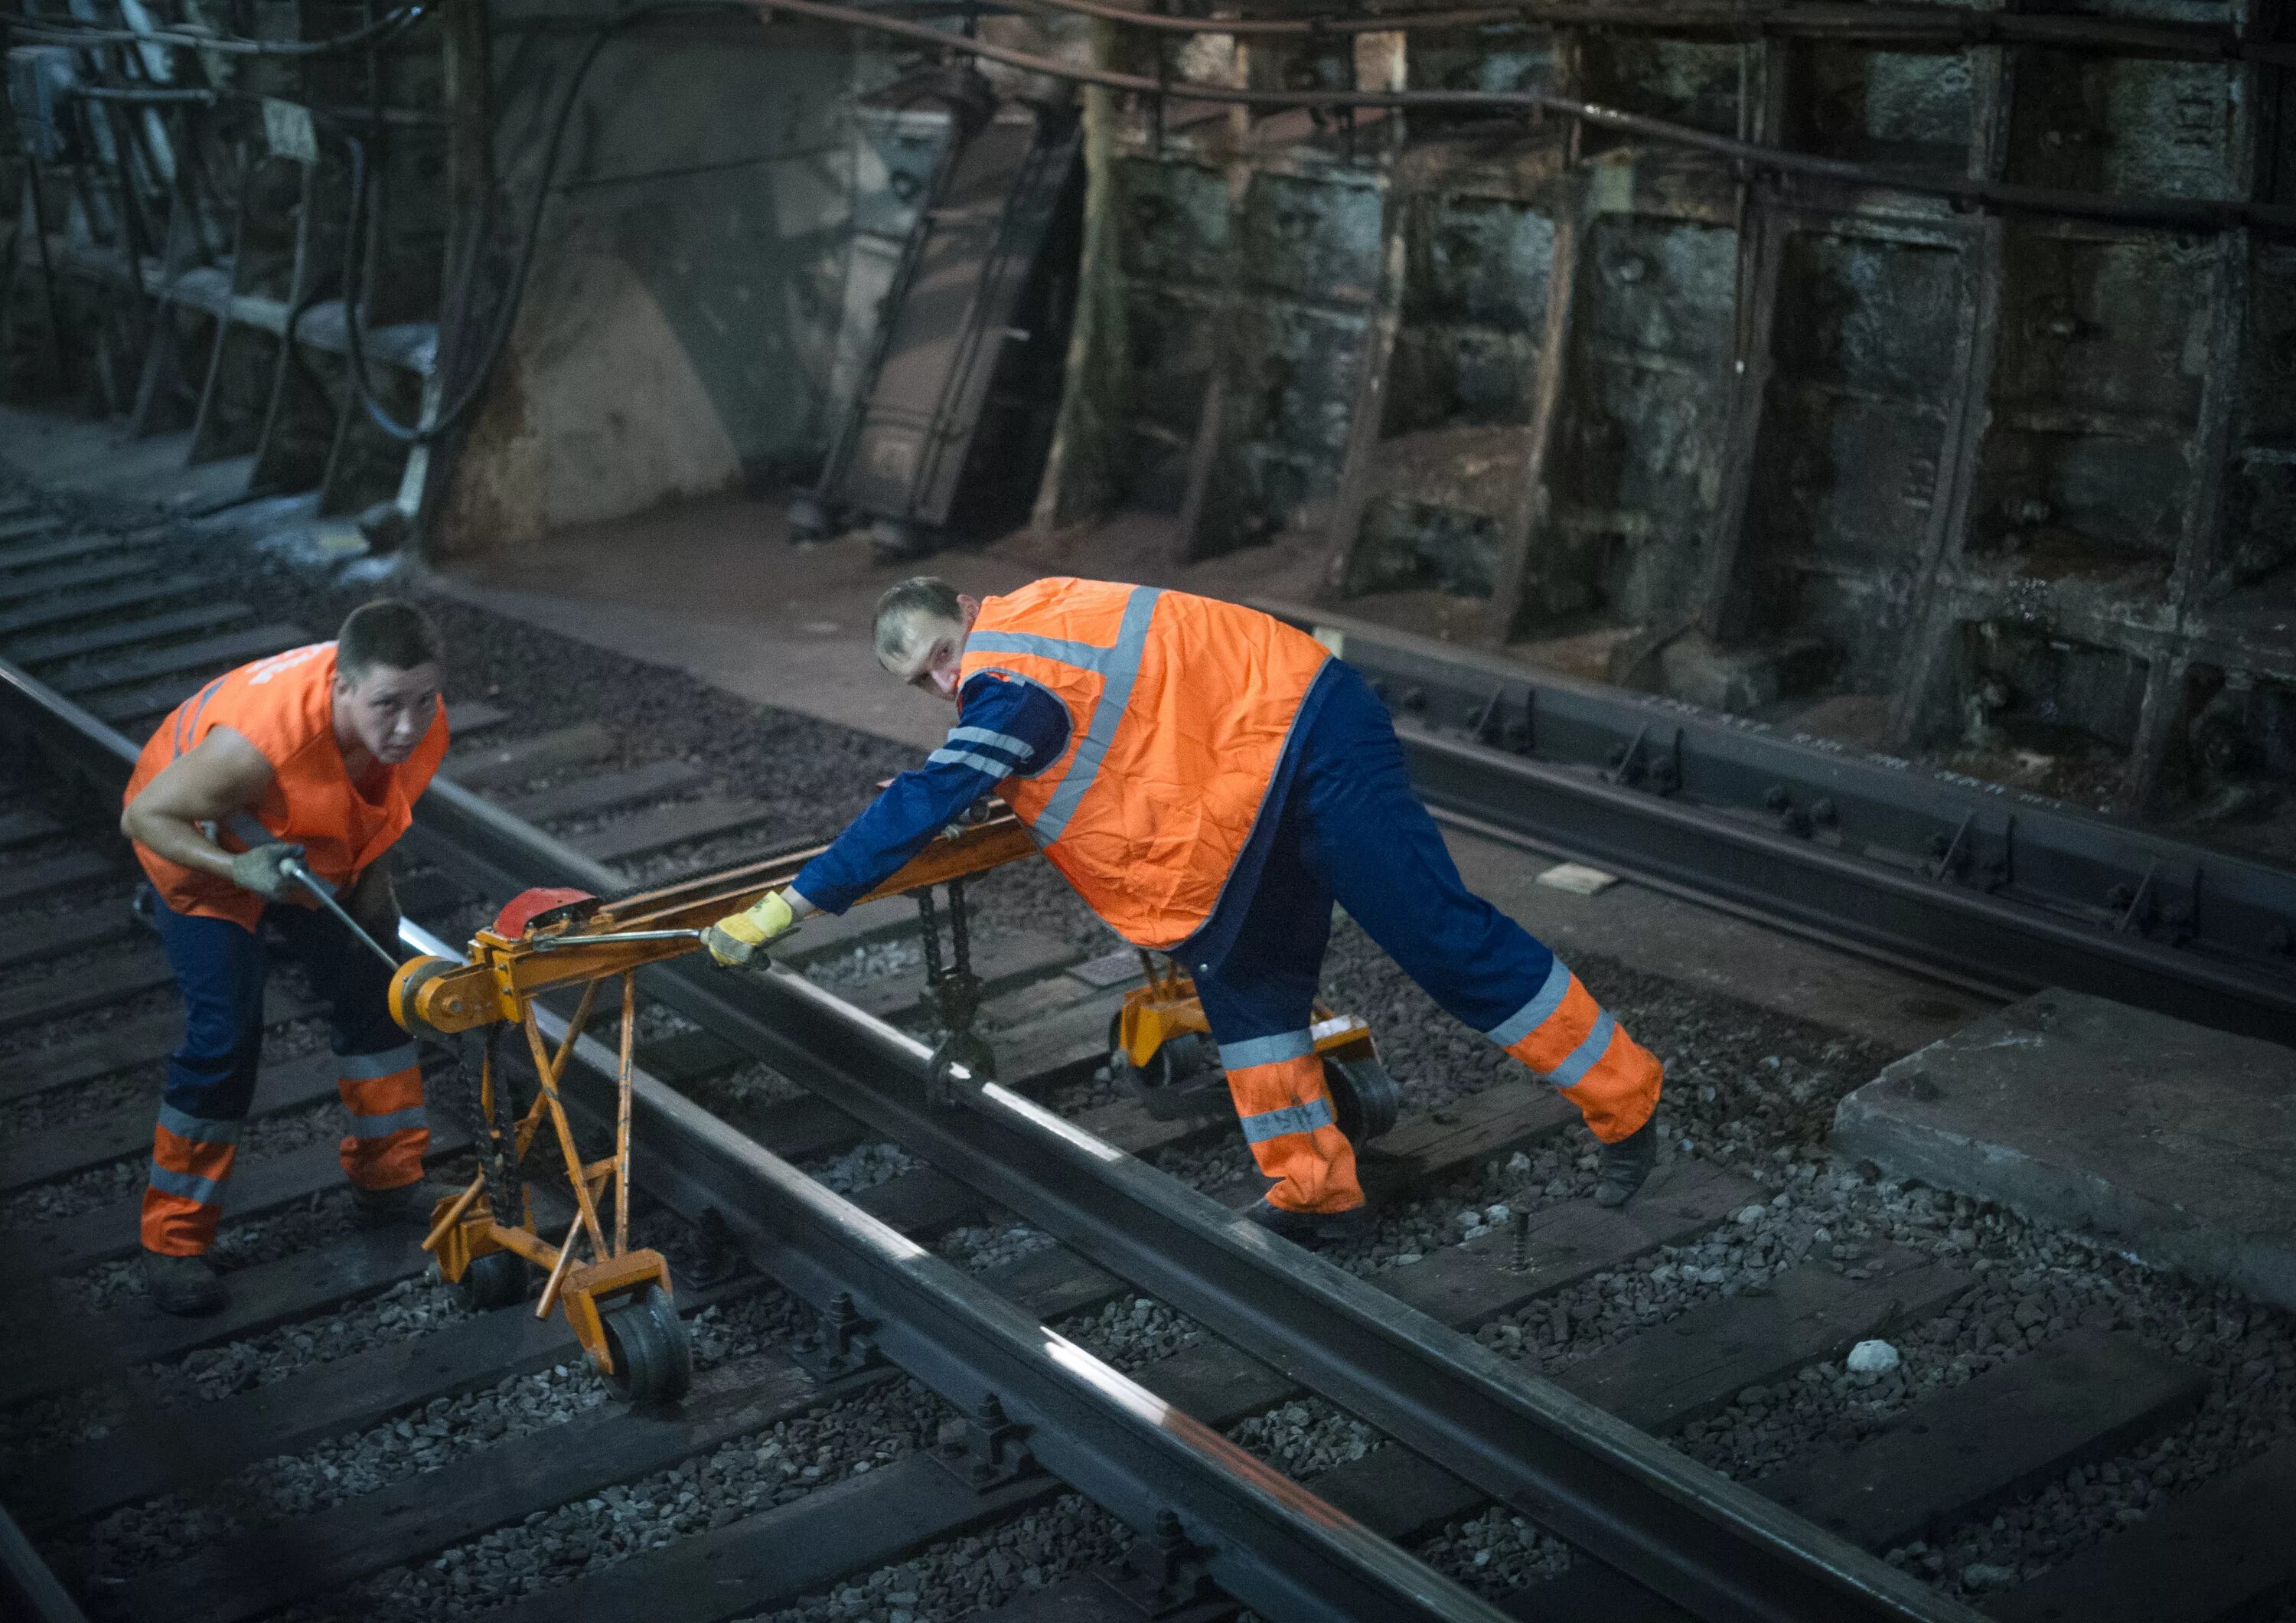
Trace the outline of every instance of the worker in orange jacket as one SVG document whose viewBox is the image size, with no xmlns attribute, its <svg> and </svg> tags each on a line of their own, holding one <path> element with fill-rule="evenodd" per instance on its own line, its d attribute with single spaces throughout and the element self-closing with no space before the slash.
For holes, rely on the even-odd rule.
<svg viewBox="0 0 2296 1623">
<path fill-rule="evenodd" d="M 352 1122 L 338 1149 L 362 1226 L 427 1223 L 432 1203 L 422 1175 L 429 1133 L 417 1052 L 387 1010 L 388 969 L 283 869 L 299 862 L 387 949 L 396 942 L 399 918 L 386 853 L 410 825 L 412 806 L 436 771 L 447 743 L 439 637 L 426 615 L 406 602 L 380 599 L 351 612 L 334 641 L 299 647 L 219 676 L 172 713 L 146 743 L 126 792 L 121 824 L 152 885 L 152 912 L 186 1006 L 185 1038 L 168 1063 L 141 1220 L 144 1279 L 156 1306 L 188 1315 L 219 1310 L 227 1297 L 208 1260 L 262 1052 L 266 929 L 298 960 L 329 1012 L 340 1097 Z"/>
<path fill-rule="evenodd" d="M 741 962 L 809 911 L 840 911 L 888 877 L 985 791 L 1005 800 L 1050 861 L 1099 916 L 1133 945 L 1168 952 L 1193 974 L 1247 1140 L 1272 1185 L 1251 1215 L 1283 1236 L 1309 1244 L 1360 1233 L 1366 1214 L 1351 1147 L 1336 1123 L 1309 1030 L 1334 900 L 1440 1003 L 1570 1099 L 1603 1147 L 1595 1199 L 1613 1207 L 1631 1198 L 1654 1163 L 1661 1068 L 1548 949 L 1464 886 L 1433 822 L 1411 790 L 1389 715 L 1358 675 L 1313 638 L 1261 613 L 1212 598 L 1118 583 L 1053 577 L 980 603 L 936 579 L 916 578 L 886 592 L 875 617 L 875 654 L 889 673 L 959 706 L 958 723 L 923 767 L 903 775 L 787 888 L 713 926 L 706 941 L 719 962 Z"/>
</svg>

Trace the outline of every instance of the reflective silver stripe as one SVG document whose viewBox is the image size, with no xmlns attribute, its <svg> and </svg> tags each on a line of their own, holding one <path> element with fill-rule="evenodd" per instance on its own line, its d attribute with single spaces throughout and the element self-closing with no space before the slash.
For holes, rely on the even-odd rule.
<svg viewBox="0 0 2296 1623">
<path fill-rule="evenodd" d="M 163 1103 L 159 1111 L 158 1125 L 174 1135 L 188 1141 L 207 1144 L 232 1144 L 237 1141 L 242 1125 L 241 1122 L 200 1118 Z"/>
<path fill-rule="evenodd" d="M 230 673 L 216 678 L 201 690 L 186 713 L 180 713 L 175 732 L 174 754 L 179 757 L 184 751 L 188 733 L 194 729 L 208 704 Z"/>
<path fill-rule="evenodd" d="M 1239 1118 L 1246 1141 L 1256 1144 L 1283 1135 L 1312 1132 L 1317 1128 L 1335 1123 L 1328 1098 Z"/>
<path fill-rule="evenodd" d="M 338 1075 L 348 1080 L 375 1080 L 416 1067 L 419 1062 L 419 1052 L 414 1044 L 408 1042 L 387 1050 L 365 1055 L 337 1057 Z"/>
<path fill-rule="evenodd" d="M 944 748 L 934 751 L 928 758 L 928 764 L 959 764 L 975 769 L 1000 779 L 1013 775 L 1018 769 L 1015 763 L 968 752 Z"/>
<path fill-rule="evenodd" d="M 1111 670 L 1122 647 L 1121 632 L 1116 647 L 1105 647 L 1027 633 L 975 629 L 966 636 L 965 653 L 1001 653 L 1028 655 L 1097 672 Z"/>
<path fill-rule="evenodd" d="M 1608 1047 L 1615 1028 L 1615 1020 L 1606 1009 L 1598 1017 L 1585 1041 L 1552 1072 L 1545 1079 L 1555 1088 L 1568 1088 L 1577 1083 L 1600 1061 Z"/>
<path fill-rule="evenodd" d="M 1568 991 L 1572 976 L 1559 957 L 1553 960 L 1548 975 L 1538 992 L 1519 1010 L 1485 1034 L 1502 1048 L 1511 1047 L 1538 1029 L 1558 1009 Z"/>
<path fill-rule="evenodd" d="M 427 1115 L 424 1106 L 415 1106 L 381 1115 L 370 1116 L 351 1115 L 351 1136 L 362 1140 L 381 1139 L 399 1132 L 413 1129 L 427 1129 Z"/>
<path fill-rule="evenodd" d="M 1113 648 L 1092 651 L 1107 655 L 1104 663 L 1092 666 L 1103 673 L 1103 684 L 1082 737 L 1075 745 L 1070 767 L 1033 822 L 1033 830 L 1040 845 L 1054 843 L 1095 780 L 1126 712 L 1139 670 L 1160 589 L 1135 587 L 1128 597 Z"/>
<path fill-rule="evenodd" d="M 1035 688 L 1058 705 L 1065 727 L 1069 721 L 1067 703 L 1038 679 L 1012 667 L 986 663 L 979 666 L 972 674 L 993 671 L 999 679 L 1024 684 Z M 1066 752 L 1065 729 L 1062 745 L 1052 757 L 1025 767 L 1013 767 L 1009 775 L 1026 779 L 1038 776 L 1057 763 Z"/>
<path fill-rule="evenodd" d="M 1311 1032 L 1302 1030 L 1219 1045 L 1218 1055 L 1223 1068 L 1230 1071 L 1305 1057 L 1315 1052 Z"/>
<path fill-rule="evenodd" d="M 951 729 L 947 737 L 952 743 L 971 742 L 1010 751 L 1018 760 L 1024 762 L 1031 758 L 1036 752 L 1033 746 L 1015 737 L 982 728 L 962 726 Z"/>
<path fill-rule="evenodd" d="M 160 1166 L 155 1161 L 151 1168 L 149 1181 L 151 1187 L 161 1192 L 191 1199 L 203 1205 L 217 1205 L 222 1182 L 174 1171 Z"/>
</svg>

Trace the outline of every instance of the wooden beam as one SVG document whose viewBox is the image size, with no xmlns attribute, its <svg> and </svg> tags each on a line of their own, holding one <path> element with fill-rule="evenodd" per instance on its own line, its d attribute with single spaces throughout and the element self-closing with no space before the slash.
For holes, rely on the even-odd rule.
<svg viewBox="0 0 2296 1623">
<path fill-rule="evenodd" d="M 1966 556 L 1976 478 L 1988 423 L 1994 353 L 2005 280 L 2006 235 L 1998 214 L 1988 214 L 1970 251 L 1967 341 L 1956 401 L 1949 408 L 1948 436 L 1923 560 L 1908 607 L 1908 630 L 1893 695 L 1886 736 L 1894 748 L 1910 747 L 1922 726 L 1931 692 L 1952 655 L 1957 626 L 1949 585 Z M 1973 83 L 1967 172 L 1973 179 L 1999 180 L 2006 170 L 2014 105 L 2016 63 L 2013 50 L 1984 45 L 1969 50 Z"/>
<path fill-rule="evenodd" d="M 1942 586 L 1964 556 L 1976 482 L 2001 299 L 2005 231 L 1997 216 L 1979 221 L 1963 254 L 1964 320 L 1956 339 L 1955 396 L 1948 405 L 1929 521 L 1905 606 L 1906 646 L 1899 657 L 1890 721 L 1890 737 L 1902 744 L 1910 740 L 1919 723 L 1923 699 L 1952 645 L 1955 619 Z"/>
<path fill-rule="evenodd" d="M 1532 572 L 1531 556 L 1545 540 L 1552 521 L 1548 472 L 1562 408 L 1562 394 L 1570 370 L 1570 347 L 1578 266 L 1583 249 L 1588 202 L 1583 184 L 1565 188 L 1555 215 L 1546 306 L 1529 434 L 1529 447 L 1518 493 L 1498 535 L 1496 574 L 1484 626 L 1484 641 L 1501 647 L 1514 634 Z"/>
<path fill-rule="evenodd" d="M 1350 585 L 1371 477 L 1382 436 L 1387 382 L 1400 322 L 1410 217 L 1417 201 L 1398 176 L 1390 176 L 1384 200 L 1381 267 L 1350 408 L 1349 436 L 1330 524 L 1331 546 L 1320 597 L 1327 602 L 1345 596 Z"/>
<path fill-rule="evenodd" d="M 2226 232 L 2216 238 L 2208 366 L 2186 457 L 2191 474 L 2169 586 L 2177 652 L 2152 661 L 2127 770 L 2117 800 L 2122 808 L 2143 817 L 2158 814 L 2163 796 L 2162 775 L 2177 733 L 2184 723 L 2189 658 L 2184 647 L 2202 607 L 2202 594 L 2222 560 L 2233 416 L 2245 375 L 2252 238 L 2248 229 Z M 2261 141 L 2274 121 L 2263 110 L 2266 70 L 2251 59 L 2239 67 L 2230 137 L 2230 195 L 2254 201 L 2270 166 L 2261 156 Z M 2241 26 L 2244 40 L 2260 39 L 2259 7 L 2251 6 Z"/>
<path fill-rule="evenodd" d="M 1114 164 L 1117 116 L 1112 91 L 1088 86 L 1082 92 L 1081 124 L 1086 181 L 1078 290 L 1064 364 L 1061 399 L 1050 450 L 1031 515 L 1030 528 L 1046 536 L 1088 521 L 1112 507 L 1127 478 L 1124 404 L 1129 395 L 1128 317 L 1116 212 Z M 1090 65 L 1105 69 L 1114 62 L 1116 25 L 1097 18 L 1089 23 Z"/>
</svg>

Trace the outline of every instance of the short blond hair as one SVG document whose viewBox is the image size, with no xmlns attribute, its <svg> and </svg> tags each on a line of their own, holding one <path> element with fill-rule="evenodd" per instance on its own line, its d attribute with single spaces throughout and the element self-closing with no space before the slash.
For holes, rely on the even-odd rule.
<svg viewBox="0 0 2296 1623">
<path fill-rule="evenodd" d="M 874 651 L 881 663 L 890 663 L 903 659 L 914 646 L 921 622 L 962 623 L 964 615 L 958 593 L 952 584 L 938 577 L 920 575 L 899 581 L 883 592 L 876 606 L 873 633 Z"/>
</svg>

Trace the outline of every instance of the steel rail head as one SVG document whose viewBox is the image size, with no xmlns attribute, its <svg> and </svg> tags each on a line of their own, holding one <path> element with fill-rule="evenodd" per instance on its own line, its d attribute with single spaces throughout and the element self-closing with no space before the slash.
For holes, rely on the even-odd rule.
<svg viewBox="0 0 2296 1623">
<path fill-rule="evenodd" d="M 1335 1617 L 1498 1623 L 1503 1614 L 985 1287 L 640 1069 L 633 1076 L 634 1127 L 649 1189 L 694 1221 L 713 1210 L 759 1267 L 819 1307 L 847 1296 L 889 1359 L 968 1411 L 989 1393 L 1025 1433 L 1028 1448 L 1049 1471 L 1144 1533 L 1170 1511 L 1207 1572 L 1226 1592 L 1269 1617 Z M 612 1076 L 619 1058 L 604 1042 L 578 1038 L 574 1060 L 595 1078 Z M 446 944 L 414 926 L 403 933 L 416 950 L 439 952 Z M 552 1043 L 563 1039 L 567 1022 L 545 1012 L 539 1017 Z M 577 1092 L 569 1102 L 594 1113 Z"/>
<path fill-rule="evenodd" d="M 959 1091 L 969 1108 L 936 1108 L 926 1100 L 931 1056 L 924 1045 L 787 971 L 734 977 L 690 962 L 646 969 L 648 993 L 785 1074 L 1108 1268 L 1679 1605 L 1712 1623 L 1976 1623 L 1976 1613 L 1396 1302 L 1395 1298 L 1247 1224 L 1182 1184 L 1004 1089 L 975 1083 Z M 553 878 L 563 845 L 463 794 L 424 800 L 414 829 L 435 859 L 475 882 L 509 890 Z"/>
<path fill-rule="evenodd" d="M 1265 601 L 1257 606 L 1298 625 L 1320 629 L 1365 675 L 1400 692 L 1398 729 L 1417 791 L 1431 808 L 1480 831 L 1556 851 L 1857 952 L 2007 997 L 2060 985 L 2247 1034 L 2273 1038 L 2296 1023 L 2296 963 L 2266 950 L 2273 930 L 2296 927 L 2296 874 L 2099 818 L 2076 806 L 1792 735 L 1662 696 L 1598 687 L 1302 606 Z M 2193 940 L 2183 946 L 2104 926 L 2102 901 L 2117 883 L 2135 892 L 2147 872 L 2178 873 Z M 1501 748 L 1439 728 L 1468 703 L 1489 707 L 1497 688 L 1522 734 L 1521 749 Z M 1801 809 L 1829 801 L 1835 838 L 1784 830 L 1765 795 Z M 1640 737 L 1664 735 L 1663 785 L 1623 781 Z M 1951 868 L 1958 853 L 1976 883 Z"/>
<path fill-rule="evenodd" d="M 1382 1291 L 1242 1222 L 1200 1194 L 1004 1089 L 964 1078 L 960 1110 L 925 1103 L 931 1055 L 922 1044 L 787 972 L 735 979 L 686 965 L 647 971 L 653 993 L 1071 1245 L 1697 1615 L 1718 1623 L 1977 1623 L 1977 1614 L 1399 1304 Z M 940 1287 L 939 1318 L 884 1323 L 906 1356 L 926 1363 L 961 1342 L 1012 1377 L 1013 1337 L 1025 1329 L 1038 1363 L 1054 1362 L 1045 1332 L 1004 1304 L 1002 1322 L 975 1285 L 852 1208 L 824 1207 L 808 1179 L 751 1207 L 764 1152 L 652 1079 L 641 1094 L 650 1163 L 668 1197 L 746 1215 L 757 1240 L 791 1248 L 786 1267 L 802 1270 L 799 1236 L 869 1265 L 871 1290 L 920 1279 Z M 610 892 L 612 872 L 447 783 L 422 802 L 414 835 L 452 870 L 498 889 L 571 879 Z M 1369 1585 L 1366 1616 L 1484 1615 L 1433 1573 L 1352 1545 L 1321 1520 L 1312 1571 L 1271 1571 L 1263 1544 L 1230 1537 L 1222 1580 L 1247 1602 L 1293 1616 L 1273 1586 L 1315 1579 Z M 1214 1488 L 1215 1450 L 1165 1410 L 1133 1469 L 1168 1472 L 1191 1461 L 1195 1488 L 1217 1493 L 1272 1540 L 1317 1517 L 1265 1481 L 1233 1471 Z M 1064 1428 L 1139 1427 L 1152 1408 L 1115 1397 L 1133 1386 L 1080 1381 L 1072 1363 L 1066 1387 L 1036 1388 L 1064 1407 L 1042 1438 L 1049 1463 L 1119 1500 L 1139 1492 L 1107 1456 L 1070 1448 Z M 0 662 L 0 713 L 21 719 L 114 786 L 135 754 L 125 739 Z M 408 923 L 401 937 L 418 952 L 457 957 L 445 943 Z M 1128 1478 L 1171 1509 L 1171 1476 Z M 822 1251 L 814 1289 L 838 1276 Z"/>
<path fill-rule="evenodd" d="M 0 1608 L 0 1613 L 25 1623 L 89 1623 L 86 1615 L 4 1507 L 0 1509 L 0 1599 L 9 1602 Z"/>
<path fill-rule="evenodd" d="M 1183 1184 L 1005 1088 L 964 1077 L 958 1110 L 937 1109 L 924 1101 L 930 1051 L 914 1039 L 787 971 L 732 985 L 671 968 L 653 986 L 665 1002 L 804 1077 L 816 1091 L 1108 1268 L 1695 1615 L 1716 1623 L 1852 1623 L 1858 1619 L 1976 1623 L 1972 1611 L 1403 1304 L 1376 1287 L 1279 1240 Z"/>
</svg>

